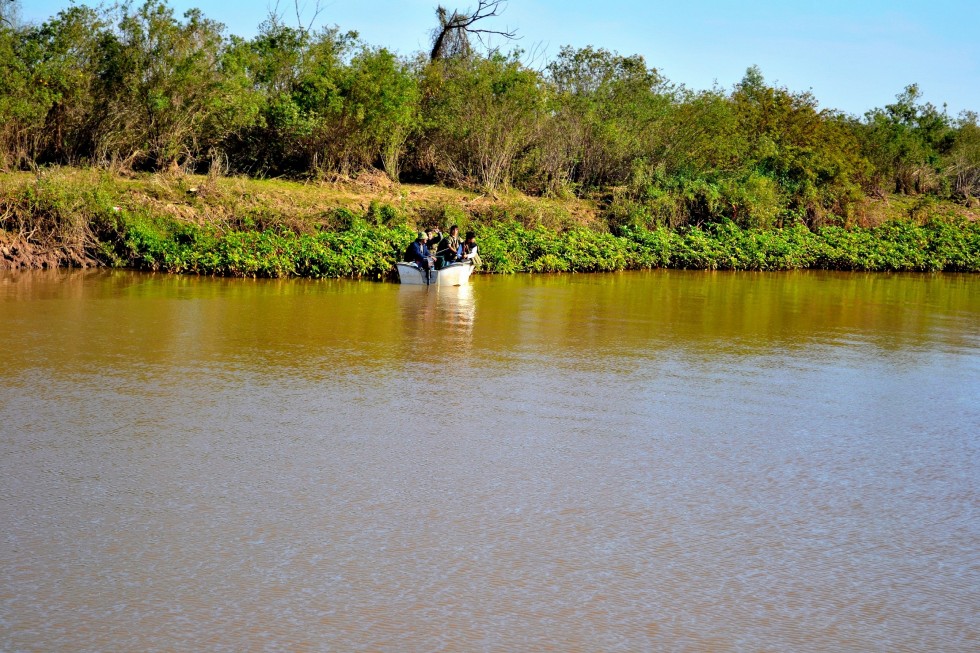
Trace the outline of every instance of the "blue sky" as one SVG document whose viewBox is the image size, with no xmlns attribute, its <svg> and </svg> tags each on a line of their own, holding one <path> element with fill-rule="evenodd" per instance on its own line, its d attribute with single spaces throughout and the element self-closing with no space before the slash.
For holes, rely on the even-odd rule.
<svg viewBox="0 0 980 653">
<path fill-rule="evenodd" d="M 767 81 L 798 91 L 811 90 L 822 106 L 856 114 L 889 103 L 909 83 L 918 83 L 925 99 L 940 107 L 945 101 L 952 116 L 966 109 L 980 111 L 980 0 L 935 0 L 931 2 L 898 0 L 824 0 L 774 1 L 694 0 L 667 2 L 556 0 L 511 0 L 500 18 L 488 19 L 486 27 L 516 28 L 522 38 L 517 45 L 530 52 L 539 53 L 538 64 L 556 55 L 562 45 L 603 47 L 624 54 L 640 54 L 670 80 L 694 89 L 711 88 L 715 83 L 727 89 L 740 80 L 748 66 L 759 65 Z M 323 0 L 318 25 L 334 25 L 359 32 L 364 41 L 409 55 L 426 47 L 438 0 L 379 0 L 373 1 Z M 251 37 L 276 0 L 169 0 L 179 15 L 188 7 L 199 7 L 207 17 L 223 22 L 230 33 Z M 71 4 L 66 0 L 21 0 L 21 18 L 39 23 Z M 288 20 L 294 20 L 293 0 L 279 0 Z M 448 7 L 464 9 L 477 3 L 442 0 Z M 307 5 L 307 19 L 316 0 L 299 0 Z"/>
</svg>

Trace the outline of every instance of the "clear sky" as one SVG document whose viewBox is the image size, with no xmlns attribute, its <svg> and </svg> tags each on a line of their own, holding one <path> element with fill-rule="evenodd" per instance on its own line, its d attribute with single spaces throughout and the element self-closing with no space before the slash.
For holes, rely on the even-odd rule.
<svg viewBox="0 0 980 653">
<path fill-rule="evenodd" d="M 538 64 L 555 56 L 562 45 L 603 47 L 624 54 L 640 54 L 670 80 L 698 90 L 717 84 L 727 89 L 741 79 L 747 67 L 758 64 L 766 79 L 795 91 L 812 91 L 822 106 L 856 114 L 890 103 L 907 84 L 918 83 L 925 99 L 941 107 L 945 102 L 952 117 L 966 109 L 980 112 L 980 0 L 740 0 L 687 0 L 664 2 L 625 0 L 511 0 L 500 18 L 486 20 L 486 27 L 518 29 L 520 48 L 539 54 Z M 427 47 L 437 0 L 321 0 L 322 11 L 316 25 L 334 25 L 359 32 L 365 42 L 409 55 Z M 224 23 L 229 33 L 251 37 L 276 0 L 169 0 L 179 15 L 188 7 L 199 7 L 206 16 Z M 21 0 L 23 20 L 41 22 L 69 5 L 69 0 Z M 294 0 L 279 0 L 288 20 L 295 22 Z M 441 0 L 449 8 L 466 9 L 477 2 Z M 308 20 L 316 0 L 300 0 Z"/>
</svg>

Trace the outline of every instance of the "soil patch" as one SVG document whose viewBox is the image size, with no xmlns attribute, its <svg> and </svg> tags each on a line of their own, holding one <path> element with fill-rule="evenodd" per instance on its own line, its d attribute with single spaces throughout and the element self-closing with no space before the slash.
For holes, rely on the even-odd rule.
<svg viewBox="0 0 980 653">
<path fill-rule="evenodd" d="M 99 262 L 92 258 L 68 248 L 53 246 L 46 246 L 31 242 L 24 238 L 0 230 L 0 270 L 33 269 L 52 269 L 62 267 L 86 268 L 100 266 Z"/>
</svg>

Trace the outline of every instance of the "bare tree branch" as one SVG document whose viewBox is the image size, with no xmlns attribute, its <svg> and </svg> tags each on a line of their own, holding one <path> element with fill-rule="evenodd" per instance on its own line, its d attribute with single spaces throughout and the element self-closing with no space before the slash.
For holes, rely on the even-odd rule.
<svg viewBox="0 0 980 653">
<path fill-rule="evenodd" d="M 303 32 L 310 32 L 323 10 L 322 0 L 316 0 L 313 9 L 313 14 L 309 21 L 304 25 L 303 16 L 307 11 L 308 5 L 300 0 L 293 0 L 293 7 L 296 24 L 297 29 Z M 267 6 L 267 12 L 271 23 L 277 25 L 284 26 L 283 20 L 286 10 L 280 8 L 281 0 L 275 0 L 275 3 Z"/>
<path fill-rule="evenodd" d="M 314 7 L 313 14 L 311 18 L 304 28 L 302 18 L 302 14 L 305 13 L 307 5 L 304 3 L 301 8 L 300 4 L 300 0 L 294 0 L 294 6 L 297 22 L 297 27 L 307 32 L 311 30 L 319 15 L 323 12 L 324 8 L 321 4 L 322 0 L 316 0 Z"/>
<path fill-rule="evenodd" d="M 10 27 L 15 27 L 15 23 L 17 23 L 19 19 L 19 11 L 20 9 L 18 0 L 0 0 L 0 23 L 4 23 Z"/>
<path fill-rule="evenodd" d="M 458 56 L 468 56 L 472 50 L 469 40 L 470 35 L 474 35 L 483 44 L 483 35 L 495 35 L 510 39 L 518 39 L 516 30 L 475 29 L 473 25 L 481 20 L 499 15 L 506 6 L 506 0 L 479 0 L 475 10 L 467 9 L 464 14 L 454 10 L 451 14 L 445 7 L 439 5 L 435 11 L 440 24 L 433 32 L 433 44 L 430 54 L 430 60 L 443 59 Z"/>
</svg>

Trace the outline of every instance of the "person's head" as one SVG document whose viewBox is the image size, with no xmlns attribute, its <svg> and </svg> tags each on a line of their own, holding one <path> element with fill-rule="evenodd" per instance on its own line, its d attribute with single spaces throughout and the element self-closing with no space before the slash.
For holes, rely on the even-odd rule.
<svg viewBox="0 0 980 653">
<path fill-rule="evenodd" d="M 426 233 L 427 232 L 421 231 L 417 233 L 417 241 L 423 241 L 427 240 L 428 237 Z"/>
<path fill-rule="evenodd" d="M 457 236 L 459 233 L 459 229 L 457 225 L 454 225 L 450 227 L 450 235 L 453 236 Z"/>
<path fill-rule="evenodd" d="M 475 242 L 475 232 L 470 231 L 466 233 L 465 240 L 466 242 L 471 243 Z"/>
</svg>

